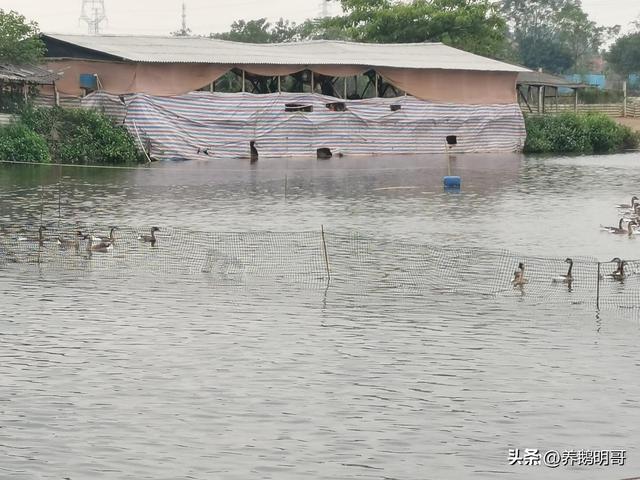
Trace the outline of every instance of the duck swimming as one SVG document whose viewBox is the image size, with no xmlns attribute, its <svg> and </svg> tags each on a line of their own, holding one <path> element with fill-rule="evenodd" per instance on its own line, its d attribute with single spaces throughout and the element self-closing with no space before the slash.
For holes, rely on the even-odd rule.
<svg viewBox="0 0 640 480">
<path fill-rule="evenodd" d="M 631 234 L 632 230 L 633 227 L 629 225 L 634 221 L 630 221 L 626 228 L 623 228 L 623 224 L 624 220 L 622 217 L 619 221 L 618 227 L 606 226 L 601 226 L 601 229 L 610 233 L 615 234 Z"/>
<path fill-rule="evenodd" d="M 92 252 L 100 252 L 105 253 L 111 251 L 113 248 L 113 244 L 106 242 L 100 242 L 94 245 L 93 241 L 93 237 L 90 235 L 84 235 L 83 239 L 88 240 L 87 245 L 87 251 L 91 253 Z"/>
<path fill-rule="evenodd" d="M 45 241 L 43 232 L 48 229 L 46 227 L 41 225 L 39 228 L 38 235 L 38 243 L 40 247 L 43 247 L 44 245 L 44 241 Z"/>
<path fill-rule="evenodd" d="M 569 264 L 569 265 L 567 273 L 564 275 L 560 275 L 552 278 L 553 283 L 554 282 L 561 283 L 570 283 L 573 281 L 572 272 L 573 264 L 573 260 L 570 258 L 566 258 L 564 262 Z"/>
<path fill-rule="evenodd" d="M 112 226 L 110 230 L 110 233 L 108 237 L 100 236 L 92 236 L 92 239 L 97 242 L 107 242 L 112 244 L 116 241 L 115 235 L 115 231 L 119 229 L 117 226 Z"/>
<path fill-rule="evenodd" d="M 634 209 L 639 200 L 637 196 L 632 196 L 630 204 L 621 204 L 617 205 L 617 208 L 623 208 Z"/>
<path fill-rule="evenodd" d="M 615 271 L 607 275 L 609 277 L 614 279 L 615 280 L 623 280 L 625 277 L 624 267 L 626 264 L 626 262 L 622 260 L 618 257 L 614 257 L 611 261 L 616 263 L 617 267 Z"/>
<path fill-rule="evenodd" d="M 141 234 L 138 236 L 138 240 L 149 243 L 154 247 L 157 240 L 154 233 L 161 230 L 159 228 L 155 226 L 151 228 L 151 234 L 149 235 L 145 235 Z"/>
<path fill-rule="evenodd" d="M 514 286 L 522 286 L 528 282 L 528 281 L 524 276 L 524 263 L 520 262 L 518 265 L 518 269 L 514 272 L 514 276 L 511 282 Z"/>
<path fill-rule="evenodd" d="M 61 234 L 56 240 L 56 241 L 61 249 L 64 249 L 72 247 L 77 251 L 79 250 L 80 240 L 85 238 L 84 234 L 78 230 L 75 235 L 75 239 L 64 239 Z"/>
</svg>

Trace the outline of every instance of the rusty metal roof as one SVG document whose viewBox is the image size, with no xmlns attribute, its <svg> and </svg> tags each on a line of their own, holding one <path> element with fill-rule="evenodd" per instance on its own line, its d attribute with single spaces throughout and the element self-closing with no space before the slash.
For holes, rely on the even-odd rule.
<svg viewBox="0 0 640 480">
<path fill-rule="evenodd" d="M 60 75 L 40 67 L 33 65 L 24 65 L 0 64 L 0 80 L 12 82 L 39 84 L 53 84 L 56 80 L 60 78 Z"/>
<path fill-rule="evenodd" d="M 345 65 L 418 69 L 436 69 L 486 71 L 521 72 L 529 71 L 524 68 L 477 55 L 438 43 L 379 44 L 321 40 L 275 44 L 256 44 L 233 42 L 202 37 L 131 36 L 111 35 L 84 35 L 46 34 L 43 39 L 49 38 L 126 61 L 150 63 L 198 63 L 240 65 Z"/>
</svg>

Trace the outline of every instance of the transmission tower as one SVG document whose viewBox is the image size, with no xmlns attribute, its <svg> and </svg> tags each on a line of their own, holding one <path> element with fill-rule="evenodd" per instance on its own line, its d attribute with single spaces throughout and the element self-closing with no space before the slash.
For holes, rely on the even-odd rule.
<svg viewBox="0 0 640 480">
<path fill-rule="evenodd" d="M 104 4 L 104 0 L 82 0 L 82 5 L 80 18 L 79 20 L 86 23 L 88 27 L 88 33 L 96 35 L 100 34 L 101 23 L 108 21 L 107 20 L 106 12 Z"/>
<path fill-rule="evenodd" d="M 328 7 L 328 1 L 330 0 L 320 0 L 321 2 L 320 8 L 321 14 L 320 12 L 321 18 L 326 18 L 329 16 Z"/>
<path fill-rule="evenodd" d="M 175 32 L 172 32 L 171 35 L 179 37 L 187 37 L 191 35 L 191 30 L 187 26 L 187 9 L 186 4 L 187 3 L 183 2 L 182 7 L 182 20 L 181 29 Z"/>
</svg>

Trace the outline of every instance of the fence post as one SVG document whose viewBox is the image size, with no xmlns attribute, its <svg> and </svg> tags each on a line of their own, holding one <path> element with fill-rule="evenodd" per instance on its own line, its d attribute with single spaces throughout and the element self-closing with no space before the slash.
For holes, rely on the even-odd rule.
<svg viewBox="0 0 640 480">
<path fill-rule="evenodd" d="M 326 268 L 328 277 L 327 276 L 328 282 L 329 282 L 331 278 L 330 268 L 328 255 L 325 237 L 324 228 L 322 224 L 321 226 L 321 231 L 323 250 Z"/>
<path fill-rule="evenodd" d="M 627 84 L 626 80 L 624 81 L 623 82 L 623 109 L 622 116 L 625 117 L 627 116 Z"/>
<path fill-rule="evenodd" d="M 600 296 L 600 277 L 601 279 L 600 270 L 601 264 L 599 261 L 597 264 L 597 279 L 596 300 L 596 304 L 597 310 L 600 310 L 599 300 Z"/>
</svg>

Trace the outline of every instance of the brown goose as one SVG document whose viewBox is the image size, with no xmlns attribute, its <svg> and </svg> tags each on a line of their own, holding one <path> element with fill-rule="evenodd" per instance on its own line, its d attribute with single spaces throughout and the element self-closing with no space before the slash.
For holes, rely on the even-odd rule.
<svg viewBox="0 0 640 480">
<path fill-rule="evenodd" d="M 87 245 L 87 252 L 100 252 L 105 253 L 111 251 L 113 248 L 113 244 L 106 242 L 101 242 L 94 244 L 93 241 L 93 237 L 90 235 L 84 235 L 84 240 L 88 240 Z"/>
<path fill-rule="evenodd" d="M 514 272 L 514 276 L 512 280 L 511 281 L 512 285 L 517 286 L 522 286 L 527 283 L 528 283 L 528 281 L 524 276 L 524 272 L 525 268 L 524 263 L 520 262 L 518 265 L 518 269 Z"/>
<path fill-rule="evenodd" d="M 569 264 L 568 270 L 566 274 L 557 276 L 552 279 L 553 282 L 562 283 L 570 283 L 573 281 L 572 272 L 573 264 L 573 260 L 570 258 L 566 258 L 564 262 Z"/>
<path fill-rule="evenodd" d="M 152 247 L 153 245 L 154 247 L 157 240 L 154 233 L 161 230 L 159 228 L 155 226 L 151 228 L 151 234 L 149 235 L 145 235 L 141 234 L 138 236 L 138 240 L 148 243 L 151 243 Z"/>
</svg>

